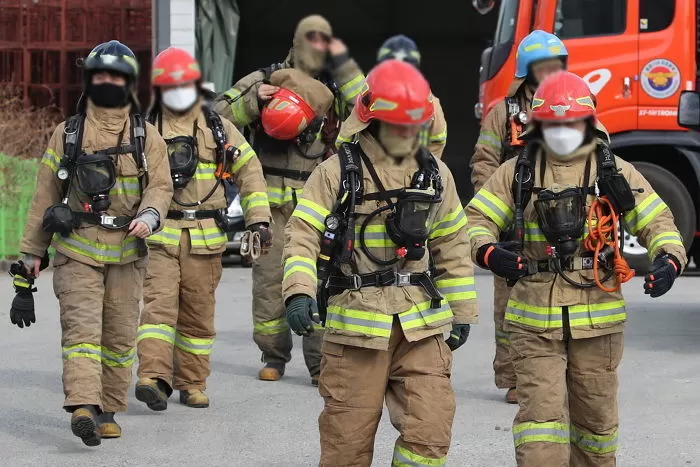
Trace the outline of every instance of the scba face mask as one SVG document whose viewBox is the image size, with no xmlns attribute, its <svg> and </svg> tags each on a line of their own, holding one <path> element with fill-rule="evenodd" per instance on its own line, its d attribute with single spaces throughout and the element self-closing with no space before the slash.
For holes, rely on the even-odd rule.
<svg viewBox="0 0 700 467">
<path fill-rule="evenodd" d="M 542 130 L 544 140 L 548 147 L 559 157 L 564 158 L 571 155 L 574 151 L 580 147 L 584 140 L 584 132 L 576 129 L 564 126 L 557 126 L 559 127 L 548 128 Z"/>
<path fill-rule="evenodd" d="M 179 87 L 177 88 L 169 89 L 162 92 L 162 102 L 167 108 L 176 112 L 183 112 L 191 108 L 197 101 L 199 97 L 199 94 L 196 88 L 192 87 Z"/>
</svg>

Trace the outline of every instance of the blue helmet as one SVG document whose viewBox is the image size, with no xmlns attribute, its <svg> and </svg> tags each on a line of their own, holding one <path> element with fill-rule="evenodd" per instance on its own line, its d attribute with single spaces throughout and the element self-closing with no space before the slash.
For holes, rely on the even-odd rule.
<svg viewBox="0 0 700 467">
<path fill-rule="evenodd" d="M 530 65 L 538 61 L 555 58 L 559 58 L 565 63 L 568 56 L 567 49 L 561 40 L 553 34 L 540 30 L 535 30 L 525 37 L 519 44 L 516 56 L 516 78 L 525 78 L 528 74 Z"/>
<path fill-rule="evenodd" d="M 377 63 L 390 59 L 395 59 L 407 62 L 419 68 L 421 56 L 416 44 L 413 40 L 403 35 L 395 35 L 386 40 L 379 49 L 377 56 Z"/>
</svg>

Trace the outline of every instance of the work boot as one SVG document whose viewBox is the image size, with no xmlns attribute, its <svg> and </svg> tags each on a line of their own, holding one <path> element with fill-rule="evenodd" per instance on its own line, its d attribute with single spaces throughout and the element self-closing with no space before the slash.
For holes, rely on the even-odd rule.
<svg viewBox="0 0 700 467">
<path fill-rule="evenodd" d="M 510 388 L 507 392 L 505 398 L 506 402 L 510 404 L 516 404 L 518 403 L 517 394 L 517 389 L 515 388 Z"/>
<path fill-rule="evenodd" d="M 97 446 L 101 444 L 100 434 L 97 429 L 98 426 L 97 413 L 95 406 L 89 405 L 83 405 L 77 407 L 73 412 L 71 418 L 71 430 L 74 435 L 80 437 L 84 444 L 88 446 Z"/>
<path fill-rule="evenodd" d="M 100 423 L 98 427 L 98 432 L 101 438 L 106 439 L 115 438 L 119 438 L 121 435 L 121 428 L 119 424 L 117 424 L 114 418 L 115 414 L 114 412 L 103 412 L 99 418 Z"/>
<path fill-rule="evenodd" d="M 150 409 L 156 411 L 162 411 L 167 409 L 167 402 L 169 395 L 169 389 L 166 383 L 159 379 L 145 378 L 140 378 L 135 387 L 135 395 L 138 400 L 147 404 Z"/>
<path fill-rule="evenodd" d="M 284 375 L 285 371 L 285 363 L 273 363 L 267 362 L 265 367 L 260 370 L 258 374 L 258 379 L 265 381 L 277 381 Z"/>
<path fill-rule="evenodd" d="M 311 382 L 312 386 L 318 387 L 319 383 L 319 377 L 320 375 L 316 374 L 318 375 L 312 375 L 311 378 Z"/>
<path fill-rule="evenodd" d="M 189 390 L 180 390 L 180 402 L 185 405 L 189 407 L 198 408 L 207 408 L 209 405 L 209 398 L 205 393 L 198 389 L 193 389 Z"/>
</svg>

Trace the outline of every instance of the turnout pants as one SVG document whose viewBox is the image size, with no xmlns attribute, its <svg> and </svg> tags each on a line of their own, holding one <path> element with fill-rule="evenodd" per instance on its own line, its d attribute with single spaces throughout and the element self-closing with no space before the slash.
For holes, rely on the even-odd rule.
<svg viewBox="0 0 700 467">
<path fill-rule="evenodd" d="M 87 265 L 58 253 L 54 261 L 53 287 L 60 306 L 60 319 L 62 331 L 63 381 L 65 397 L 64 408 L 71 413 L 78 405 L 94 405 L 107 412 L 122 412 L 127 410 L 128 390 L 131 383 L 132 367 L 135 356 L 135 343 L 144 271 L 147 259 L 143 258 L 129 264 L 95 267 Z"/>
<path fill-rule="evenodd" d="M 160 379 L 176 390 L 206 389 L 206 378 L 210 375 L 210 357 L 215 337 L 214 319 L 215 313 L 215 292 L 222 275 L 221 254 L 192 254 L 189 229 L 182 229 L 179 247 L 172 248 L 152 247 L 144 287 L 144 307 L 138 332 L 138 354 L 139 360 L 138 377 Z"/>
<path fill-rule="evenodd" d="M 291 360 L 292 339 L 290 330 L 286 321 L 285 307 L 282 295 L 282 283 L 283 277 L 282 256 L 284 245 L 284 232 L 285 226 L 293 211 L 293 203 L 287 203 L 281 206 L 271 206 L 273 222 L 273 244 L 269 254 L 259 257 L 253 267 L 253 306 L 254 340 L 262 352 L 262 361 L 266 363 L 285 363 Z M 321 357 L 320 350 L 323 334 L 323 327 L 316 325 L 313 333 L 303 338 L 303 352 L 306 365 L 311 376 L 319 375 Z"/>
<path fill-rule="evenodd" d="M 543 466 L 562 467 L 573 466 L 615 467 L 619 419 L 617 398 L 618 384 L 617 369 L 623 353 L 623 334 L 617 333 L 584 339 L 554 340 L 541 337 L 533 333 L 512 332 L 510 335 L 514 365 L 518 380 L 518 397 L 520 409 L 515 418 L 513 430 L 518 467 Z"/>
<path fill-rule="evenodd" d="M 509 334 L 504 329 L 505 314 L 511 289 L 506 285 L 506 280 L 498 276 L 494 276 L 494 314 L 495 330 L 496 350 L 493 365 L 496 387 L 503 389 L 507 389 L 516 387 L 516 375 L 512 364 L 510 352 L 510 343 Z"/>
<path fill-rule="evenodd" d="M 431 336 L 415 342 L 408 342 L 395 317 L 388 351 L 384 351 L 337 344 L 325 341 L 322 347 L 322 359 L 319 389 L 325 404 L 319 419 L 321 450 L 320 467 L 369 467 L 372 463 L 375 436 L 385 400 L 393 425 L 401 433 L 394 445 L 393 466 L 441 466 L 445 464 L 451 438 L 451 428 L 455 411 L 455 399 L 450 380 L 452 355 L 441 335 Z"/>
</svg>

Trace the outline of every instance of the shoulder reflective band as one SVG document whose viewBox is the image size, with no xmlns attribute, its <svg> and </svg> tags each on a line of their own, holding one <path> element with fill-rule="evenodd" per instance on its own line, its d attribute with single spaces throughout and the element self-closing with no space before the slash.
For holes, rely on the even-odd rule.
<svg viewBox="0 0 700 467">
<path fill-rule="evenodd" d="M 477 145 L 484 145 L 492 148 L 497 151 L 501 151 L 502 145 L 500 138 L 494 132 L 482 130 L 479 135 L 479 137 L 477 141 Z"/>
<path fill-rule="evenodd" d="M 495 195 L 482 188 L 474 197 L 469 204 L 475 207 L 490 219 L 502 230 L 510 223 L 513 216 L 513 210 L 505 203 Z"/>
</svg>

